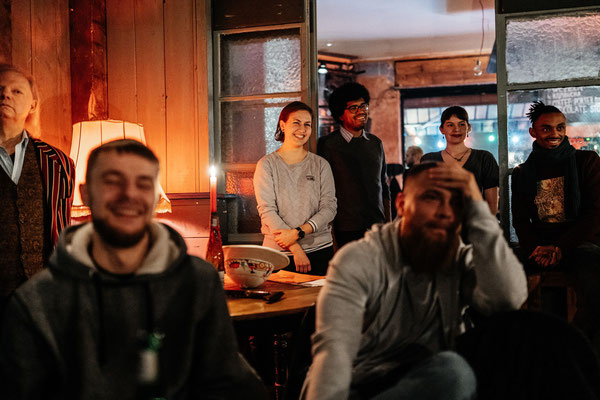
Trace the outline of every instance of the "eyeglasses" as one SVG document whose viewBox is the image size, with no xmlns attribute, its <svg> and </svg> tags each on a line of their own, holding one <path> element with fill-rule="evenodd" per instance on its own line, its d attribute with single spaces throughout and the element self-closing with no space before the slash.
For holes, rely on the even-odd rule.
<svg viewBox="0 0 600 400">
<path fill-rule="evenodd" d="M 357 113 L 359 109 L 362 111 L 368 111 L 369 107 L 369 104 L 367 103 L 363 103 L 359 105 L 353 105 L 346 108 L 346 110 L 348 110 L 353 114 Z"/>
</svg>

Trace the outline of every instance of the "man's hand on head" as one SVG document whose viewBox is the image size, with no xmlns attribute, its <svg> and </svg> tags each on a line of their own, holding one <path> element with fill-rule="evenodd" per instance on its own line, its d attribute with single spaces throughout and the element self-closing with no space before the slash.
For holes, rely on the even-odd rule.
<svg viewBox="0 0 600 400">
<path fill-rule="evenodd" d="M 468 198 L 474 201 L 483 200 L 483 198 L 474 176 L 471 172 L 461 167 L 453 165 L 449 165 L 444 163 L 439 163 L 438 166 L 427 170 L 428 178 L 432 180 L 436 185 L 445 189 L 454 190 L 460 190 L 466 198 Z"/>
<path fill-rule="evenodd" d="M 556 246 L 552 245 L 547 245 L 543 246 L 537 246 L 534 250 L 529 257 L 531 259 L 537 264 L 543 267 L 546 267 L 558 265 L 562 259 L 562 253 L 560 248 Z"/>
</svg>

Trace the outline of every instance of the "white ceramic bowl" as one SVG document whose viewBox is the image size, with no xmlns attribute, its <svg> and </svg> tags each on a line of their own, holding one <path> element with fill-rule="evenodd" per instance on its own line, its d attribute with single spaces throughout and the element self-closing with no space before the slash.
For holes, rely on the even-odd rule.
<svg viewBox="0 0 600 400">
<path fill-rule="evenodd" d="M 230 279 L 244 288 L 254 288 L 259 286 L 266 281 L 273 271 L 279 269 L 286 267 L 289 263 L 288 257 L 280 251 L 265 247 L 256 245 L 227 245 L 223 246 L 225 270 Z"/>
</svg>

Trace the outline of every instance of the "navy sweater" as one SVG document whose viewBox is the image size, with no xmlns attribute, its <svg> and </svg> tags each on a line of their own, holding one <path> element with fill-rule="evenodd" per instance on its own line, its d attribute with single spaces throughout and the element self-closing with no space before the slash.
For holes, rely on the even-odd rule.
<svg viewBox="0 0 600 400">
<path fill-rule="evenodd" d="M 318 142 L 317 153 L 330 163 L 335 181 L 336 195 L 338 202 L 337 214 L 334 220 L 334 227 L 340 231 L 355 231 L 369 229 L 373 223 L 385 222 L 384 199 L 389 201 L 390 197 L 389 190 L 386 180 L 386 165 L 383 147 L 381 140 L 372 134 L 366 133 L 368 140 L 362 137 L 352 139 L 348 144 L 338 129 L 328 135 L 320 138 Z"/>
</svg>

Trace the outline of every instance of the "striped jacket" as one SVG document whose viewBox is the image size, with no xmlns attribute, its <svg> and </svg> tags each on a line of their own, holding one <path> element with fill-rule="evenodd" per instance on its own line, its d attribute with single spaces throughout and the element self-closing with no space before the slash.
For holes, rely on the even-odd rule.
<svg viewBox="0 0 600 400">
<path fill-rule="evenodd" d="M 62 151 L 38 139 L 28 136 L 35 149 L 37 158 L 41 169 L 41 174 L 49 212 L 47 223 L 49 224 L 47 231 L 51 233 L 51 241 L 52 245 L 56 244 L 59 234 L 64 228 L 70 224 L 70 217 L 73 198 L 75 175 L 75 167 L 73 161 Z"/>
</svg>

